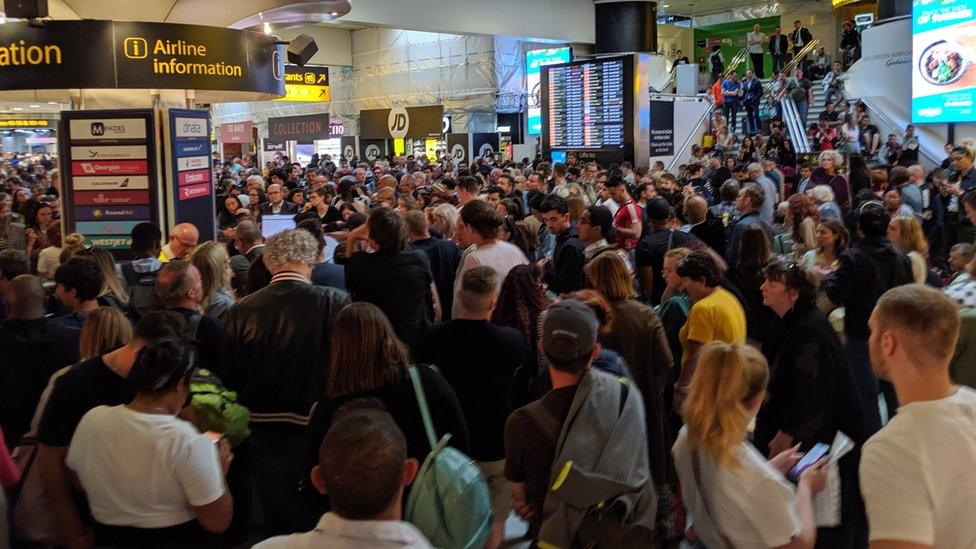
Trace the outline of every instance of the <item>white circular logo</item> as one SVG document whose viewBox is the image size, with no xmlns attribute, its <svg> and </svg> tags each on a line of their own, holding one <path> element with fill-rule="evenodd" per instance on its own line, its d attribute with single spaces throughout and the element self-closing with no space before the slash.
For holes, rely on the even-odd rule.
<svg viewBox="0 0 976 549">
<path fill-rule="evenodd" d="M 478 156 L 485 158 L 490 158 L 494 154 L 494 150 L 490 143 L 483 143 L 479 149 Z"/>
<path fill-rule="evenodd" d="M 401 106 L 395 106 L 390 111 L 388 118 L 388 126 L 391 136 L 395 139 L 405 138 L 409 129 L 409 116 L 406 109 Z"/>
<path fill-rule="evenodd" d="M 380 151 L 378 146 L 374 144 L 371 144 L 366 147 L 365 151 L 365 155 L 368 161 L 373 161 L 380 157 Z"/>
<path fill-rule="evenodd" d="M 280 52 L 276 49 L 272 55 L 272 75 L 275 80 L 281 80 L 281 74 L 283 66 Z"/>
<path fill-rule="evenodd" d="M 465 160 L 465 151 L 464 147 L 460 144 L 455 144 L 451 149 L 451 155 L 454 161 L 461 161 Z"/>
<path fill-rule="evenodd" d="M 448 116 L 443 116 L 442 119 L 442 133 L 447 134 L 451 129 L 451 118 Z"/>
<path fill-rule="evenodd" d="M 343 152 L 343 156 L 347 161 L 351 161 L 355 154 L 354 149 L 351 145 L 345 145 Z"/>
</svg>

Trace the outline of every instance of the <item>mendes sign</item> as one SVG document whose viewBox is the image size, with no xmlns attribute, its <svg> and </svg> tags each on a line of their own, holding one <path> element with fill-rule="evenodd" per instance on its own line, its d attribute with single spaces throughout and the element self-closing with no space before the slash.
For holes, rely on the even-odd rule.
<svg viewBox="0 0 976 549">
<path fill-rule="evenodd" d="M 78 21 L 49 21 L 40 27 L 12 21 L 0 26 L 0 90 L 87 88 L 146 88 L 239 91 L 278 96 L 284 95 L 284 71 L 282 51 L 275 38 L 257 32 L 195 25 L 136 22 L 82 20 Z"/>
</svg>

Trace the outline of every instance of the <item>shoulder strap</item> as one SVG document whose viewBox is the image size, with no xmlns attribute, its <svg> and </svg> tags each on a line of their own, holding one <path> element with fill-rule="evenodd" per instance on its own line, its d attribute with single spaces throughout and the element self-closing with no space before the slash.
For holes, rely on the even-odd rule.
<svg viewBox="0 0 976 549">
<path fill-rule="evenodd" d="M 705 511 L 710 521 L 728 549 L 735 549 L 730 539 L 722 532 L 714 518 L 709 506 L 708 499 L 701 480 L 701 469 L 699 452 L 697 450 L 692 450 L 692 461 L 693 473 L 698 490 L 702 500 Z"/>
<path fill-rule="evenodd" d="M 531 421 L 543 434 L 548 442 L 553 445 L 557 443 L 562 424 L 559 420 L 552 415 L 540 399 L 528 404 L 523 408 Z"/>
<path fill-rule="evenodd" d="M 416 366 L 412 366 L 407 369 L 410 376 L 422 417 L 429 443 L 432 450 L 437 446 L 437 439 L 435 430 L 432 421 L 419 372 Z"/>
<path fill-rule="evenodd" d="M 672 249 L 673 245 L 673 238 L 675 230 L 671 229 L 669 232 L 669 234 L 666 251 L 670 251 Z"/>
<path fill-rule="evenodd" d="M 197 334 L 202 317 L 202 315 L 198 313 L 194 313 L 187 321 L 187 334 L 191 340 L 197 340 Z"/>
</svg>

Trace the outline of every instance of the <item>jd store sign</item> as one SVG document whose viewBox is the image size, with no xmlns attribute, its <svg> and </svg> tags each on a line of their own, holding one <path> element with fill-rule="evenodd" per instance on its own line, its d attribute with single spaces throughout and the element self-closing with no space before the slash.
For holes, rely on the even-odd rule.
<svg viewBox="0 0 976 549">
<path fill-rule="evenodd" d="M 443 135 L 443 106 L 415 107 L 408 107 L 396 106 L 390 109 L 365 110 L 360 112 L 360 137 L 367 139 L 387 139 L 420 138 Z"/>
</svg>

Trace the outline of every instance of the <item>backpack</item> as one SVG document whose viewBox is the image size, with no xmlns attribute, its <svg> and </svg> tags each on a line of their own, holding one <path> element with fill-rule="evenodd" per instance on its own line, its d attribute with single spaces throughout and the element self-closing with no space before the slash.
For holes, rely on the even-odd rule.
<svg viewBox="0 0 976 549">
<path fill-rule="evenodd" d="M 136 272 L 131 263 L 121 265 L 121 271 L 126 283 L 130 299 L 129 304 L 137 319 L 151 311 L 163 309 L 156 292 L 156 280 L 159 270 L 145 273 Z"/>
<path fill-rule="evenodd" d="M 208 369 L 200 368 L 195 371 L 190 380 L 191 405 L 194 415 L 194 424 L 200 432 L 210 431 L 221 433 L 234 448 L 249 437 L 250 431 L 249 427 L 250 415 L 249 409 L 239 403 L 237 393 L 225 387 L 219 377 Z M 203 315 L 195 314 L 188 319 L 184 329 L 184 336 L 188 341 L 196 342 L 196 334 Z"/>
<path fill-rule="evenodd" d="M 416 367 L 410 367 L 409 372 L 423 420 L 429 443 L 432 449 L 424 461 L 413 483 L 405 510 L 405 520 L 416 526 L 427 538 L 432 546 L 450 548 L 479 548 L 484 546 L 490 532 L 492 517 L 492 509 L 487 484 L 479 468 L 469 457 L 447 445 L 450 438 L 450 433 L 437 441 L 419 372 Z"/>
<path fill-rule="evenodd" d="M 606 505 L 602 503 L 589 509 L 577 531 L 574 546 L 593 548 L 637 548 L 656 547 L 660 545 L 654 532 L 645 528 L 626 524 L 623 519 L 625 511 L 622 504 L 607 500 Z M 522 408 L 530 420 L 544 436 L 547 442 L 555 449 L 564 423 L 551 414 L 540 399 Z M 618 414 L 622 413 L 629 389 L 628 383 L 622 382 L 620 386 L 621 394 Z M 565 475 L 562 466 L 555 465 L 550 478 L 559 478 Z"/>
</svg>

